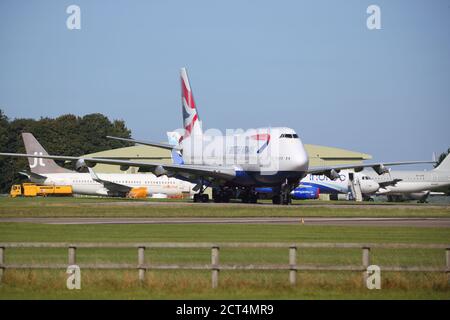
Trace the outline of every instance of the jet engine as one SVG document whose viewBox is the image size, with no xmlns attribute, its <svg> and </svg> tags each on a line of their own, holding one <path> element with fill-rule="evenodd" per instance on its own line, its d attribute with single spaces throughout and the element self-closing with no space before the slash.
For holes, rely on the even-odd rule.
<svg viewBox="0 0 450 320">
<path fill-rule="evenodd" d="M 381 165 L 374 166 L 372 167 L 375 172 L 379 175 L 386 174 L 384 173 L 389 173 L 390 171 L 388 167 L 387 169 L 384 165 L 380 164 Z"/>
<path fill-rule="evenodd" d="M 300 186 L 292 191 L 291 194 L 293 199 L 299 200 L 314 199 L 318 199 L 319 197 L 320 192 L 319 188 L 312 186 Z"/>
<path fill-rule="evenodd" d="M 147 196 L 147 188 L 145 187 L 136 187 L 138 188 L 133 188 L 127 193 L 126 197 L 129 198 L 133 198 L 135 199 L 140 198 L 146 198 Z"/>
<path fill-rule="evenodd" d="M 88 168 L 92 168 L 97 164 L 93 163 L 89 162 L 90 161 L 86 161 L 83 159 L 78 159 L 75 164 L 75 169 L 77 172 L 81 172 Z"/>
</svg>

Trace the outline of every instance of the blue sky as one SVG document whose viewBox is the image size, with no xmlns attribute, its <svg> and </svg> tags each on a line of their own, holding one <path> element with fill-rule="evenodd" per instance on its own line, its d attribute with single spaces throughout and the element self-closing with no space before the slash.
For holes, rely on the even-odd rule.
<svg viewBox="0 0 450 320">
<path fill-rule="evenodd" d="M 71 113 L 79 115 L 100 111 L 112 119 L 124 119 L 135 137 L 156 140 L 165 140 L 165 131 L 181 127 L 179 68 L 187 66 L 201 120 L 205 128 L 251 128 L 263 126 L 288 126 L 296 129 L 304 142 L 344 148 L 373 154 L 375 160 L 429 160 L 433 152 L 441 153 L 450 147 L 450 2 L 445 0 L 333 1 L 110 1 L 103 0 L 41 1 L 1 0 L 0 8 L 0 106 L 10 118 L 22 117 L 35 118 Z M 68 30 L 66 26 L 66 7 L 76 3 L 81 9 L 81 30 Z M 367 30 L 367 6 L 375 4 L 381 8 L 381 30 Z"/>
</svg>

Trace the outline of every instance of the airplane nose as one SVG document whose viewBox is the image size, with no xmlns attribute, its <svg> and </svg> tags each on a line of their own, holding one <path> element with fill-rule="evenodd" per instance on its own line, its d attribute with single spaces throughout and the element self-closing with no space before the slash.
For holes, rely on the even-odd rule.
<svg viewBox="0 0 450 320">
<path fill-rule="evenodd" d="M 298 171 L 307 171 L 308 169 L 309 164 L 309 160 L 307 156 L 303 155 L 301 156 L 296 158 L 295 163 L 295 170 Z"/>
<path fill-rule="evenodd" d="M 374 181 L 373 181 L 370 186 L 371 188 L 370 187 L 371 191 L 369 192 L 373 193 L 377 191 L 378 191 L 378 190 L 380 187 L 378 183 Z"/>
</svg>

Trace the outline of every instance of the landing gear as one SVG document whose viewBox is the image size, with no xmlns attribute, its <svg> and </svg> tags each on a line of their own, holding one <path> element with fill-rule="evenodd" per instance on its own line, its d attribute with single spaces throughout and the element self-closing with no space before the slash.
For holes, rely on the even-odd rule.
<svg viewBox="0 0 450 320">
<path fill-rule="evenodd" d="M 387 196 L 388 202 L 403 202 L 404 200 L 404 198 L 402 196 L 398 195 L 389 195 Z"/>
<path fill-rule="evenodd" d="M 274 205 L 278 205 L 281 204 L 281 196 L 278 194 L 274 195 L 272 198 L 272 202 Z"/>
<path fill-rule="evenodd" d="M 291 193 L 292 191 L 298 183 L 298 181 L 290 181 L 286 180 L 276 192 L 274 188 L 274 194 L 272 198 L 272 202 L 273 204 L 277 204 L 288 205 L 292 203 Z"/>
<path fill-rule="evenodd" d="M 195 186 L 193 190 L 198 190 L 199 192 L 198 194 L 194 194 L 193 201 L 197 203 L 200 202 L 206 203 L 209 202 L 209 196 L 208 194 L 204 194 L 204 192 L 206 188 L 203 178 L 202 178 L 200 183 Z"/>
<path fill-rule="evenodd" d="M 194 194 L 194 195 L 193 199 L 195 203 L 201 202 L 206 203 L 209 201 L 209 195 L 207 194 L 200 193 L 198 194 Z"/>
<path fill-rule="evenodd" d="M 216 203 L 228 203 L 230 199 L 232 196 L 232 191 L 225 188 L 214 188 L 212 192 L 213 201 Z"/>
<path fill-rule="evenodd" d="M 257 193 L 253 190 L 249 188 L 245 189 L 240 193 L 240 198 L 241 198 L 243 203 L 257 203 L 258 197 Z"/>
<path fill-rule="evenodd" d="M 258 193 L 251 188 L 243 188 L 231 187 L 225 186 L 227 187 L 217 187 L 213 188 L 212 195 L 214 202 L 219 203 L 228 203 L 232 199 L 241 199 L 243 203 L 257 203 L 258 197 Z"/>
<path fill-rule="evenodd" d="M 293 188 L 288 182 L 287 182 L 283 184 L 281 188 L 281 204 L 286 205 L 292 204 L 291 203 L 292 201 L 291 196 L 291 192 Z"/>
<path fill-rule="evenodd" d="M 369 202 L 374 202 L 374 199 L 373 198 L 369 196 L 364 196 L 363 194 L 363 200 Z"/>
</svg>

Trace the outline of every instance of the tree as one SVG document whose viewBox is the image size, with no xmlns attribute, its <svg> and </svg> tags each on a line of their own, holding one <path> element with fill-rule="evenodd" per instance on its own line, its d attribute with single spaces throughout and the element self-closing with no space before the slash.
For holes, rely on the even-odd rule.
<svg viewBox="0 0 450 320">
<path fill-rule="evenodd" d="M 0 152 L 25 153 L 25 150 L 21 136 L 21 132 L 29 132 L 33 134 L 50 154 L 73 156 L 79 156 L 91 153 L 123 147 L 129 146 L 130 143 L 114 140 L 104 138 L 109 135 L 127 138 L 131 138 L 131 131 L 126 126 L 124 120 L 115 120 L 112 122 L 105 116 L 101 114 L 91 114 L 80 117 L 71 114 L 67 114 L 54 118 L 42 118 L 38 120 L 32 119 L 15 119 L 10 122 L 0 109 Z M 1 158 L 0 159 L 0 193 L 8 192 L 12 184 L 20 183 L 23 179 L 19 172 L 28 168 L 27 159 L 23 158 Z M 71 163 L 64 166 L 71 168 Z"/>
<path fill-rule="evenodd" d="M 450 148 L 446 151 L 448 152 L 444 152 L 441 154 L 440 155 L 438 159 L 436 164 L 434 166 L 435 168 L 439 166 L 439 165 L 445 158 L 449 153 L 450 155 Z"/>
<path fill-rule="evenodd" d="M 12 159 L 2 157 L 0 160 L 0 192 L 10 189 L 10 184 L 12 180 L 13 176 L 12 172 L 13 168 L 13 163 Z M 0 150 L 5 151 L 5 152 L 9 151 L 8 144 L 9 146 L 9 120 L 0 108 Z"/>
</svg>

